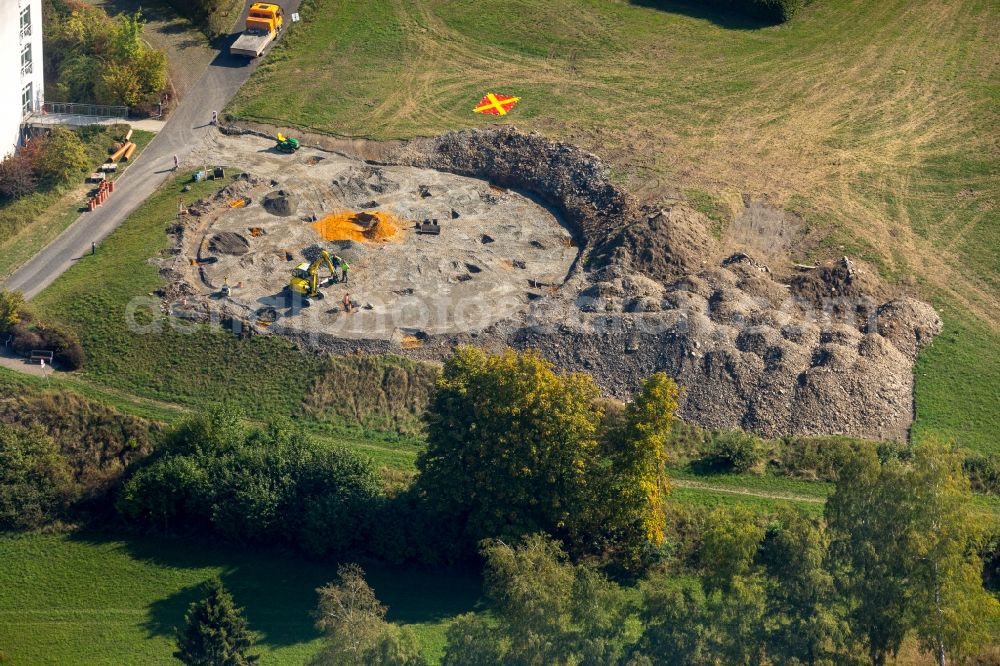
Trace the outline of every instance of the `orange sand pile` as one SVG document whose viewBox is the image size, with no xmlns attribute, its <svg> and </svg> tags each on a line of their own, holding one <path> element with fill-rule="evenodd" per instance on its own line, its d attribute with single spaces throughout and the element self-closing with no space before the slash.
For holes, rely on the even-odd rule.
<svg viewBox="0 0 1000 666">
<path fill-rule="evenodd" d="M 312 228 L 326 241 L 351 240 L 366 242 L 374 242 L 387 240 L 396 235 L 400 227 L 399 221 L 393 216 L 381 211 L 358 213 L 351 210 L 332 214 L 312 224 Z"/>
</svg>

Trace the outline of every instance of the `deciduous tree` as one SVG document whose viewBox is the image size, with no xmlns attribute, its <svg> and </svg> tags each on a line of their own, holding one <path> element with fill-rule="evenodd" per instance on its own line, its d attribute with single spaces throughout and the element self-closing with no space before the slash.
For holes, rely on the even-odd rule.
<svg viewBox="0 0 1000 666">
<path fill-rule="evenodd" d="M 977 554 L 976 545 L 983 521 L 972 508 L 971 497 L 958 454 L 945 447 L 931 443 L 916 448 L 912 465 L 893 459 L 880 462 L 873 452 L 860 452 L 843 470 L 835 492 L 825 510 L 831 531 L 831 557 L 839 589 L 850 602 L 849 617 L 854 633 L 865 643 L 872 661 L 879 666 L 896 653 L 907 633 L 914 630 L 924 648 L 934 654 L 939 664 L 945 664 L 949 654 L 966 655 L 996 631 L 1000 617 L 997 601 L 982 589 L 982 563 Z"/>
<path fill-rule="evenodd" d="M 847 629 L 836 605 L 832 576 L 825 565 L 829 539 L 822 528 L 798 511 L 786 510 L 770 525 L 759 554 L 768 577 L 767 592 L 767 651 L 776 663 L 797 663 L 814 666 L 834 664 L 838 649 L 844 645 Z"/>
<path fill-rule="evenodd" d="M 446 363 L 427 412 L 428 447 L 418 460 L 417 490 L 444 514 L 453 516 L 465 530 L 467 547 L 485 538 L 517 539 L 523 535 L 543 531 L 562 540 L 574 554 L 606 547 L 619 548 L 633 557 L 649 544 L 658 545 L 663 539 L 662 502 L 666 487 L 663 471 L 663 446 L 676 405 L 677 389 L 665 375 L 655 375 L 614 423 L 608 423 L 597 385 L 585 374 L 554 374 L 552 365 L 532 350 L 520 354 L 510 351 L 492 356 L 473 348 L 461 348 Z"/>
<path fill-rule="evenodd" d="M 1000 602 L 983 588 L 982 574 L 983 564 L 976 551 L 984 535 L 985 521 L 973 504 L 968 479 L 963 472 L 961 455 L 953 449 L 932 442 L 917 447 L 906 490 L 913 496 L 912 557 L 913 574 L 912 613 L 914 628 L 923 648 L 934 656 L 940 666 L 945 666 L 949 656 L 961 658 L 974 652 L 988 643 L 1000 633 Z"/>
<path fill-rule="evenodd" d="M 387 609 L 377 599 L 374 592 L 365 580 L 363 571 L 356 563 L 338 567 L 338 581 L 317 589 L 320 599 L 316 614 L 317 626 L 325 635 L 325 647 L 309 663 L 313 666 L 422 666 L 425 662 L 419 652 L 419 646 L 411 630 L 398 628 L 385 621 Z"/>
<path fill-rule="evenodd" d="M 570 563 L 559 543 L 541 534 L 528 536 L 519 547 L 497 541 L 489 543 L 483 550 L 486 561 L 486 584 L 496 620 L 481 616 L 467 616 L 449 632 L 444 663 L 450 666 L 476 666 L 489 663 L 517 664 L 592 665 L 617 663 L 624 653 L 626 645 L 627 619 L 632 611 L 621 588 L 590 567 Z"/>
<path fill-rule="evenodd" d="M 60 455 L 57 444 L 38 426 L 29 428 L 0 423 L 0 530 L 36 528 L 59 516 L 73 498 L 75 491 L 71 469 L 67 461 Z"/>
</svg>

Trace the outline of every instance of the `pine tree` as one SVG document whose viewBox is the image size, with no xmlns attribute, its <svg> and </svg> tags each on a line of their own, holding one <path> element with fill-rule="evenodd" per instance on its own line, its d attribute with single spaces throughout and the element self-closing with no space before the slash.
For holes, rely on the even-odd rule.
<svg viewBox="0 0 1000 666">
<path fill-rule="evenodd" d="M 190 605 L 185 617 L 186 627 L 177 631 L 178 652 L 173 653 L 175 657 L 189 666 L 245 666 L 256 662 L 259 655 L 249 655 L 248 651 L 256 641 L 256 635 L 249 629 L 242 609 L 235 606 L 233 598 L 217 577 L 206 582 L 206 597 Z"/>
</svg>

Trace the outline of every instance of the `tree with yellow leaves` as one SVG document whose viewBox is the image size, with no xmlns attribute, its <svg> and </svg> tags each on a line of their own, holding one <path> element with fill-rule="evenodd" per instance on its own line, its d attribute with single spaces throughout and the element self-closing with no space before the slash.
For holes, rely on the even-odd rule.
<svg viewBox="0 0 1000 666">
<path fill-rule="evenodd" d="M 666 488 L 663 470 L 663 447 L 676 406 L 677 388 L 664 374 L 654 375 L 625 410 L 610 408 L 590 376 L 576 373 L 560 375 L 536 352 L 489 354 L 475 348 L 461 348 L 446 363 L 427 413 L 428 447 L 418 460 L 417 491 L 443 514 L 461 525 L 468 549 L 484 538 L 515 538 L 542 531 L 561 539 L 573 554 L 613 549 L 635 561 L 647 547 L 659 545 L 663 539 L 662 503 Z"/>
</svg>

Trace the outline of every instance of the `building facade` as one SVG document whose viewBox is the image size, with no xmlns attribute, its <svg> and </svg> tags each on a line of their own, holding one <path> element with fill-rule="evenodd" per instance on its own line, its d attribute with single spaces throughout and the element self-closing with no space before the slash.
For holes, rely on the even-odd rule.
<svg viewBox="0 0 1000 666">
<path fill-rule="evenodd" d="M 23 118 L 34 111 L 40 111 L 44 100 L 42 48 L 42 23 L 41 0 L 0 0 L 0 90 L 2 94 L 0 104 L 0 157 L 4 157 L 13 152 L 17 145 Z"/>
</svg>

